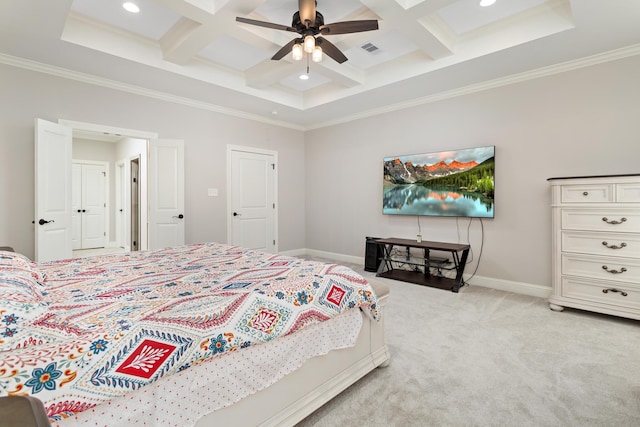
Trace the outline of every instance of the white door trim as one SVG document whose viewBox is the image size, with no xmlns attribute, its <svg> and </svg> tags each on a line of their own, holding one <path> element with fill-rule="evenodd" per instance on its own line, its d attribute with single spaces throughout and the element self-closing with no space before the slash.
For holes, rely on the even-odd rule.
<svg viewBox="0 0 640 427">
<path fill-rule="evenodd" d="M 228 212 L 227 215 L 227 243 L 232 245 L 233 237 L 233 221 L 231 216 L 232 202 L 233 198 L 232 189 L 232 172 L 231 168 L 232 162 L 232 152 L 245 152 L 273 156 L 276 166 L 278 163 L 278 152 L 272 150 L 229 144 L 227 144 L 227 183 L 226 187 L 227 191 L 226 204 Z M 278 211 L 279 207 L 278 198 L 278 173 L 276 173 L 274 179 L 274 198 L 275 208 L 273 213 L 274 217 L 273 228 L 273 233 L 275 240 L 274 253 L 278 253 L 279 242 L 278 227 Z"/>
<path fill-rule="evenodd" d="M 122 135 L 123 137 L 127 137 L 139 139 L 158 139 L 158 133 L 152 132 L 115 127 L 91 123 L 81 122 L 62 119 L 58 119 L 58 123 L 76 130 L 80 130 L 100 133 L 104 133 L 104 132 L 116 135 Z"/>
</svg>

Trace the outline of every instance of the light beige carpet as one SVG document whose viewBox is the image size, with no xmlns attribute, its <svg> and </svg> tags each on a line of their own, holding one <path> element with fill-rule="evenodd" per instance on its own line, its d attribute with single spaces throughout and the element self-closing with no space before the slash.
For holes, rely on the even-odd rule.
<svg viewBox="0 0 640 427">
<path fill-rule="evenodd" d="M 393 280 L 381 279 L 392 288 L 385 314 L 386 338 L 392 355 L 390 367 L 377 369 L 300 423 L 298 427 L 353 426 L 640 426 L 640 322 L 568 309 L 560 313 L 550 311 L 546 300 L 474 286 L 464 287 L 459 294 Z M 374 277 L 373 273 L 363 272 L 362 266 L 351 266 L 364 275 Z"/>
</svg>

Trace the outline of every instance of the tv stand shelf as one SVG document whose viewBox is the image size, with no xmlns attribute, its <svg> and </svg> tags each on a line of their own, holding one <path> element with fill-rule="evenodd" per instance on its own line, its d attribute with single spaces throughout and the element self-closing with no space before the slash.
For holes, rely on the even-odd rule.
<svg viewBox="0 0 640 427">
<path fill-rule="evenodd" d="M 458 244 L 426 241 L 418 242 L 414 240 L 395 238 L 385 238 L 383 239 L 375 239 L 375 242 L 383 247 L 383 256 L 377 272 L 377 276 L 397 280 L 439 288 L 458 292 L 463 283 L 463 274 L 470 247 L 468 244 Z M 443 270 L 457 271 L 455 279 L 444 277 L 438 274 L 431 274 L 431 268 L 435 268 L 439 272 Z M 451 253 L 452 261 L 446 258 L 431 257 L 430 250 L 447 252 Z M 423 257 L 412 256 L 410 252 L 411 248 L 423 249 Z M 394 247 L 404 247 L 406 255 L 393 253 Z"/>
</svg>

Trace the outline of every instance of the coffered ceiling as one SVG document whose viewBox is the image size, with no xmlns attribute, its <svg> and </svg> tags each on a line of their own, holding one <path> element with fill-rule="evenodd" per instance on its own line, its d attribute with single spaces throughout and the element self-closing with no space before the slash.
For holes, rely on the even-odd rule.
<svg viewBox="0 0 640 427">
<path fill-rule="evenodd" d="M 297 0 L 133 0 L 141 9 L 136 15 L 124 10 L 120 0 L 0 0 L 0 62 L 40 70 L 102 85 L 302 129 L 309 129 L 494 85 L 640 53 L 640 1 L 628 0 L 497 0 L 493 6 L 481 7 L 478 0 L 318 0 L 317 10 L 323 14 L 326 23 L 365 19 L 379 20 L 379 31 L 325 36 L 349 58 L 342 65 L 325 56 L 321 63 L 291 60 L 291 54 L 276 62 L 269 58 L 298 34 L 235 22 L 237 16 L 289 26 L 298 7 Z M 308 71 L 309 80 L 298 79 Z"/>
</svg>

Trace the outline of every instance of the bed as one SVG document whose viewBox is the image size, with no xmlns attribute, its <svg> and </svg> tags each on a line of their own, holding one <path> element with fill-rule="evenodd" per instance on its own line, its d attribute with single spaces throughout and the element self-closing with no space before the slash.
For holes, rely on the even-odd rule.
<svg viewBox="0 0 640 427">
<path fill-rule="evenodd" d="M 217 243 L 202 243 L 161 250 L 73 259 L 36 264 L 19 254 L 0 251 L 0 396 L 30 395 L 42 400 L 51 424 L 65 427 L 79 425 L 120 426 L 143 425 L 210 426 L 224 422 L 239 425 L 293 425 L 372 370 L 389 362 L 389 352 L 385 343 L 382 311 L 388 291 L 381 283 L 371 283 L 347 267 L 260 252 Z"/>
</svg>

